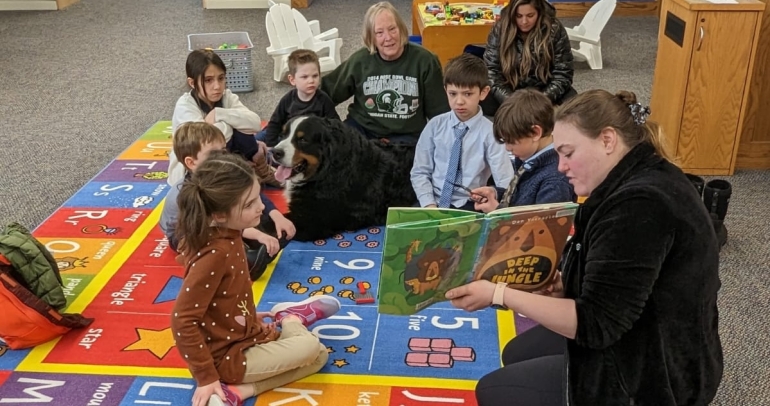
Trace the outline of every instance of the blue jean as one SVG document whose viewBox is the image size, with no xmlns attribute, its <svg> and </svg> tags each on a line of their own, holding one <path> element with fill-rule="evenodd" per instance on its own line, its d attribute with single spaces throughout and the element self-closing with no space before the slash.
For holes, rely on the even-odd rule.
<svg viewBox="0 0 770 406">
<path fill-rule="evenodd" d="M 255 135 L 255 139 L 258 141 L 263 141 L 263 143 L 266 139 L 267 134 L 265 129 L 263 129 Z"/>
</svg>

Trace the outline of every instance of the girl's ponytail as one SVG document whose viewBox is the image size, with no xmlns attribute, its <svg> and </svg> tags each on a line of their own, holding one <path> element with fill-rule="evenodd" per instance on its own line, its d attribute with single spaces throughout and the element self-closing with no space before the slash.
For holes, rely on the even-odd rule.
<svg viewBox="0 0 770 406">
<path fill-rule="evenodd" d="M 196 252 L 206 244 L 210 217 L 206 212 L 205 205 L 201 196 L 201 189 L 191 178 L 184 181 L 177 197 L 177 204 L 180 209 L 177 228 L 181 238 L 179 246 L 179 252 L 184 253 Z"/>
</svg>

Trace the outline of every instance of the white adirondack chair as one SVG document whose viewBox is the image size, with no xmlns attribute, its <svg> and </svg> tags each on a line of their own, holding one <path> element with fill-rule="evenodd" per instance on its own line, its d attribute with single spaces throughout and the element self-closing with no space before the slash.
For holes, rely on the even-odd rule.
<svg viewBox="0 0 770 406">
<path fill-rule="evenodd" d="M 579 42 L 579 49 L 572 48 L 572 53 L 575 61 L 586 61 L 591 69 L 602 69 L 603 65 L 602 60 L 600 34 L 613 13 L 616 6 L 616 0 L 600 0 L 592 6 L 584 17 L 579 25 L 572 28 L 566 28 L 570 41 L 575 41 Z"/>
<path fill-rule="evenodd" d="M 321 74 L 326 73 L 336 68 L 341 63 L 340 50 L 342 42 L 336 27 L 321 33 L 319 22 L 315 20 L 308 22 L 304 16 L 297 10 L 284 3 L 278 3 L 272 5 L 266 15 L 265 24 L 270 44 L 266 51 L 274 60 L 274 81 L 280 81 L 284 80 L 288 71 L 288 55 L 296 49 L 307 49 L 312 50 L 319 54 L 319 63 L 321 67 Z"/>
</svg>

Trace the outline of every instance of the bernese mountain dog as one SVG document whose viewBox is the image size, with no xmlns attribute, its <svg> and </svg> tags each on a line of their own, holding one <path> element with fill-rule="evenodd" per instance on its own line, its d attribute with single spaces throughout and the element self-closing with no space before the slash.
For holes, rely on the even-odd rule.
<svg viewBox="0 0 770 406">
<path fill-rule="evenodd" d="M 344 231 L 353 231 L 372 226 L 385 224 L 388 207 L 412 207 L 417 201 L 410 179 L 410 172 L 414 157 L 414 146 L 392 144 L 378 140 L 370 140 L 338 120 L 307 116 L 292 118 L 283 128 L 280 141 L 272 150 L 273 158 L 279 165 L 275 174 L 277 180 L 285 183 L 285 192 L 289 213 L 285 216 L 294 223 L 297 230 L 293 240 L 310 241 L 325 239 Z"/>
</svg>

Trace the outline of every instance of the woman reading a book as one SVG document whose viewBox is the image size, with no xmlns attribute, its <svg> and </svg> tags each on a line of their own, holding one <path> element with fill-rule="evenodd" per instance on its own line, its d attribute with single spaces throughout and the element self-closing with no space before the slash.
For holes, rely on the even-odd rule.
<svg viewBox="0 0 770 406">
<path fill-rule="evenodd" d="M 717 293 L 720 288 L 718 243 L 707 213 L 695 189 L 664 151 L 659 126 L 646 120 L 650 110 L 637 103 L 635 94 L 623 91 L 615 95 L 595 89 L 576 96 L 557 109 L 553 138 L 560 157 L 559 170 L 566 174 L 578 195 L 589 196 L 576 215 L 574 235 L 565 248 L 554 282 L 542 292 L 528 293 L 480 279 L 446 293 L 454 306 L 471 312 L 493 304 L 509 308 L 540 323 L 509 342 L 502 354 L 504 367 L 481 378 L 475 392 L 480 406 L 509 404 L 526 405 L 629 405 L 648 406 L 706 405 L 714 398 L 722 376 L 723 358 L 718 329 Z"/>
</svg>

